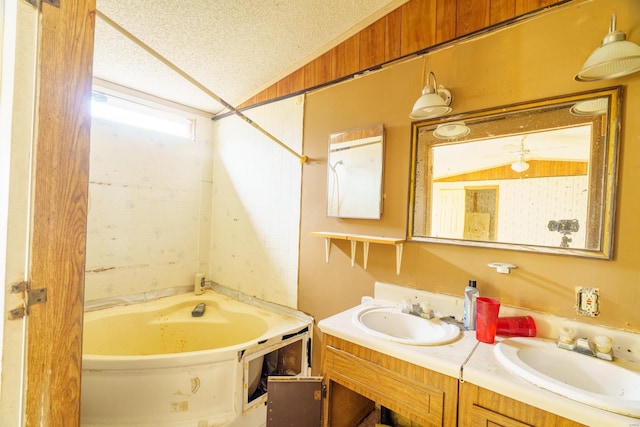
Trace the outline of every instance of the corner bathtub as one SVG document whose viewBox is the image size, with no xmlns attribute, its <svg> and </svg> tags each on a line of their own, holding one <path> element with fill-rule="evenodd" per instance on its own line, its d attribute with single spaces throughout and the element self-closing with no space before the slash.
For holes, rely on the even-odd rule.
<svg viewBox="0 0 640 427">
<path fill-rule="evenodd" d="M 84 319 L 82 385 L 82 426 L 138 426 L 205 427 L 238 425 L 243 426 L 262 426 L 266 421 L 259 415 L 253 415 L 251 421 L 241 418 L 247 416 L 247 388 L 254 387 L 261 374 L 261 361 L 256 373 L 248 371 L 249 360 L 304 334 L 306 339 L 310 337 L 312 319 L 297 311 L 277 306 L 267 307 L 254 305 L 254 300 L 243 302 L 221 293 L 208 290 L 202 295 L 184 294 L 161 298 L 153 301 L 86 312 Z M 198 303 L 206 303 L 206 309 L 203 317 L 192 317 L 191 312 Z"/>
</svg>

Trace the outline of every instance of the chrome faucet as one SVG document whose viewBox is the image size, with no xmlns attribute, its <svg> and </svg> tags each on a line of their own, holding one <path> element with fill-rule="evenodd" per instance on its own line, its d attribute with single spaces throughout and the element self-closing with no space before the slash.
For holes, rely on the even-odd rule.
<svg viewBox="0 0 640 427">
<path fill-rule="evenodd" d="M 425 302 L 416 302 L 418 301 L 412 303 L 410 299 L 406 298 L 407 299 L 403 300 L 402 311 L 404 313 L 413 315 L 427 319 L 431 319 L 434 317 L 434 313 L 430 306 L 430 304 Z"/>
<path fill-rule="evenodd" d="M 574 330 L 573 329 L 565 327 L 560 328 L 560 334 L 556 345 L 560 348 L 572 351 L 589 356 L 609 361 L 613 361 L 613 352 L 612 347 L 613 341 L 610 337 L 602 335 L 597 336 L 591 341 L 585 337 L 576 339 Z"/>
<path fill-rule="evenodd" d="M 205 275 L 198 274 L 197 276 L 196 274 L 196 279 L 194 285 L 194 294 L 197 295 L 201 295 L 208 289 L 213 289 L 212 285 L 213 285 L 214 282 L 210 280 L 206 280 L 204 276 Z"/>
</svg>

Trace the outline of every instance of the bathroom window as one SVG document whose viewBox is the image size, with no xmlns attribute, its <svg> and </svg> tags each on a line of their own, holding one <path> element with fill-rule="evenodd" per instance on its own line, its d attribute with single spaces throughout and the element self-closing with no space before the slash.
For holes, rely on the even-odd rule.
<svg viewBox="0 0 640 427">
<path fill-rule="evenodd" d="M 143 129 L 145 129 L 191 140 L 195 140 L 195 120 L 186 117 L 177 112 L 166 109 L 158 108 L 93 90 L 92 94 L 91 111 L 92 117 Z"/>
</svg>

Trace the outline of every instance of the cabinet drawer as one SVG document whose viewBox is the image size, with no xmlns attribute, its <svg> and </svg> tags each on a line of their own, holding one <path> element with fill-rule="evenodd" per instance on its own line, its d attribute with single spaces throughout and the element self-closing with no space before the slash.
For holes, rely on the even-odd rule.
<svg viewBox="0 0 640 427">
<path fill-rule="evenodd" d="M 582 424 L 529 405 L 470 383 L 465 381 L 460 388 L 460 394 L 459 407 L 460 411 L 459 422 L 459 427 L 527 427 L 531 426 L 540 427 L 552 426 L 559 427 L 584 427 Z"/>
<path fill-rule="evenodd" d="M 494 427 L 534 427 L 529 424 L 523 423 L 503 415 L 475 405 L 472 406 L 471 414 L 473 422 L 473 427 L 485 427 L 489 426 Z"/>
</svg>

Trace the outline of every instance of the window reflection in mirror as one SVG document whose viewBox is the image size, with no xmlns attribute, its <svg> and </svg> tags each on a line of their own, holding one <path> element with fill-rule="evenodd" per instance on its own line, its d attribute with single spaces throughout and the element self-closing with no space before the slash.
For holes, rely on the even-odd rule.
<svg viewBox="0 0 640 427">
<path fill-rule="evenodd" d="M 617 156 L 618 116 L 621 88 L 611 88 L 598 91 L 460 115 L 451 120 L 443 120 L 413 123 L 411 202 L 408 236 L 409 240 L 504 248 L 605 258 L 611 258 L 612 225 Z"/>
<path fill-rule="evenodd" d="M 368 127 L 333 133 L 329 137 L 328 163 L 327 174 L 327 216 L 346 218 L 379 219 L 382 212 L 382 187 L 384 144 L 384 126 L 380 124 Z"/>
</svg>

